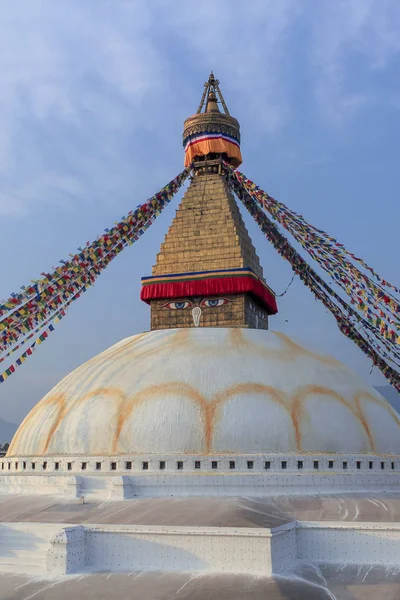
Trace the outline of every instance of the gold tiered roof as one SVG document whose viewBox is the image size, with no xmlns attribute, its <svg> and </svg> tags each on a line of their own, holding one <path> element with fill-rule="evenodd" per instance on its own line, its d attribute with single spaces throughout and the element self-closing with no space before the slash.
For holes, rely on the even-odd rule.
<svg viewBox="0 0 400 600">
<path fill-rule="evenodd" d="M 240 268 L 249 268 L 262 278 L 262 269 L 257 255 L 234 198 L 224 178 L 220 174 L 208 173 L 203 176 L 195 177 L 186 193 L 157 255 L 157 259 L 152 271 L 153 275 L 211 270 Z"/>
</svg>

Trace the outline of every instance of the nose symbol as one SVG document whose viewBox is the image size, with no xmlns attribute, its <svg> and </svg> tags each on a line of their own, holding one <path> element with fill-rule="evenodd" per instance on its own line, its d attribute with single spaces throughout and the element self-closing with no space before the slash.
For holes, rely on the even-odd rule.
<svg viewBox="0 0 400 600">
<path fill-rule="evenodd" d="M 192 315 L 195 328 L 196 327 L 200 326 L 199 325 L 201 315 L 201 311 L 202 312 L 200 307 L 194 307 L 192 310 Z"/>
</svg>

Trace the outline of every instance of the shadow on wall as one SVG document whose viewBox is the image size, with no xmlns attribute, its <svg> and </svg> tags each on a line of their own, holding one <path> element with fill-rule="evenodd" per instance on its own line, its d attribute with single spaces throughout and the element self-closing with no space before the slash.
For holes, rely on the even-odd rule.
<svg viewBox="0 0 400 600">
<path fill-rule="evenodd" d="M 86 531 L 86 546 L 87 566 L 89 570 L 102 571 L 127 571 L 140 570 L 181 571 L 199 571 L 207 569 L 211 566 L 207 561 L 190 551 L 180 547 L 173 541 L 173 537 L 169 535 L 170 543 L 140 539 L 140 535 L 113 533 Z"/>
<path fill-rule="evenodd" d="M 44 544 L 48 547 L 50 545 L 41 536 L 28 531 L 24 528 L 0 523 L 0 559 L 9 558 L 17 559 L 22 563 L 24 558 L 20 558 L 20 552 L 33 552 L 41 550 Z"/>
</svg>

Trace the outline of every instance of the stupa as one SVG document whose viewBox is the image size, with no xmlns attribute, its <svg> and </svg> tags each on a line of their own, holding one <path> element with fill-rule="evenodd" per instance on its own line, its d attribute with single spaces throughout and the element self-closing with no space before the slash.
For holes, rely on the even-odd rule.
<svg viewBox="0 0 400 600">
<path fill-rule="evenodd" d="M 225 177 L 226 165 L 238 166 L 241 162 L 239 123 L 229 113 L 215 76 L 210 75 L 197 113 L 184 122 L 185 163 L 193 166 L 191 181 L 162 244 L 151 275 L 143 277 L 141 299 L 150 305 L 151 330 L 128 338 L 99 354 L 68 375 L 34 407 L 20 426 L 1 465 L 0 484 L 10 494 L 51 494 L 87 502 L 136 499 L 204 497 L 203 512 L 212 498 L 285 496 L 290 497 L 370 492 L 378 494 L 398 492 L 400 480 L 400 418 L 387 401 L 336 358 L 307 347 L 287 335 L 268 329 L 278 305 Z M 179 532 L 170 533 L 181 550 L 175 564 L 181 569 L 201 568 L 196 559 L 221 570 L 263 573 L 288 569 L 300 556 L 306 560 L 315 536 L 323 546 L 314 546 L 313 558 L 329 546 L 333 560 L 351 555 L 356 527 L 336 526 L 335 538 L 327 525 L 304 526 L 301 535 L 297 532 L 301 512 L 291 509 L 292 518 L 281 524 L 244 533 L 242 522 L 235 531 L 194 529 L 185 519 Z M 106 546 L 104 529 L 82 525 L 81 531 L 67 526 L 53 540 L 47 566 L 57 572 L 80 571 L 92 550 L 105 569 L 117 567 Z M 153 540 L 138 563 L 144 568 L 162 568 L 162 559 L 152 551 L 168 528 L 161 519 L 156 530 L 124 531 L 124 536 Z M 125 540 L 119 569 L 132 568 Z M 371 536 L 358 551 L 363 561 L 375 542 Z M 196 544 L 196 536 L 204 535 L 204 553 Z M 117 544 L 121 531 L 114 527 L 113 539 Z M 95 537 L 105 552 L 96 554 Z M 385 561 L 392 550 L 388 536 Z M 229 566 L 220 558 L 220 551 L 228 558 Z"/>
<path fill-rule="evenodd" d="M 241 163 L 239 122 L 230 115 L 213 73 L 209 76 L 197 114 L 185 120 L 183 139 L 186 164 L 193 164 L 193 177 L 158 254 L 151 276 L 142 278 L 141 298 L 151 306 L 151 331 L 126 339 L 95 357 L 67 376 L 32 409 L 15 435 L 1 469 L 15 472 L 99 474 L 113 472 L 144 474 L 138 487 L 145 493 L 149 473 L 160 475 L 160 488 L 167 473 L 169 492 L 186 490 L 185 481 L 203 471 L 222 476 L 225 488 L 232 485 L 235 492 L 243 485 L 269 490 L 275 485 L 303 485 L 305 480 L 298 473 L 312 472 L 317 485 L 322 476 L 327 487 L 345 472 L 349 487 L 359 487 L 377 470 L 383 479 L 397 471 L 397 456 L 400 452 L 400 419 L 389 403 L 365 385 L 346 366 L 330 356 L 306 348 L 283 333 L 268 331 L 268 319 L 278 311 L 275 294 L 265 281 L 260 262 L 223 173 L 225 161 L 237 166 Z M 202 477 L 194 485 L 197 494 Z"/>
</svg>

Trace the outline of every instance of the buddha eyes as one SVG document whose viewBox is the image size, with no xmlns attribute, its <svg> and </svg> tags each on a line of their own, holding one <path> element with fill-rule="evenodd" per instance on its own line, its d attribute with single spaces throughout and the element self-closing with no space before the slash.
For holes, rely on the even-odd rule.
<svg viewBox="0 0 400 600">
<path fill-rule="evenodd" d="M 188 301 L 173 301 L 167 303 L 163 305 L 163 308 L 168 308 L 174 310 L 182 310 L 192 306 L 193 304 L 192 302 Z"/>
<path fill-rule="evenodd" d="M 203 307 L 212 307 L 210 308 L 222 306 L 230 301 L 226 298 L 217 298 L 213 299 L 203 299 L 201 302 L 200 306 Z"/>
<path fill-rule="evenodd" d="M 181 301 L 170 301 L 162 305 L 162 308 L 176 310 L 182 310 L 193 307 L 195 303 L 189 300 L 183 300 Z M 206 307 L 213 308 L 221 306 L 231 301 L 227 298 L 214 298 L 212 299 L 203 299 L 197 305 L 201 307 Z M 196 303 L 198 302 L 196 298 Z"/>
</svg>

